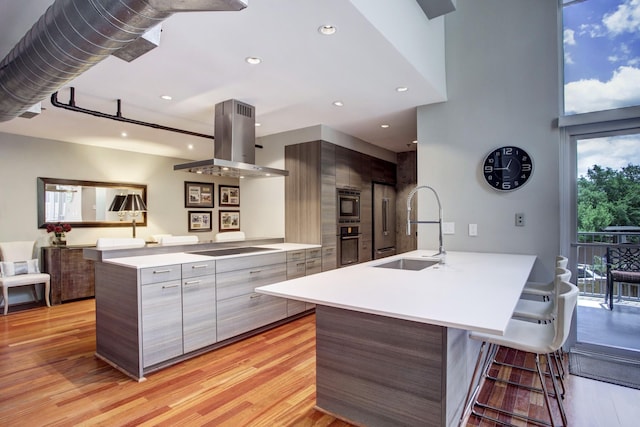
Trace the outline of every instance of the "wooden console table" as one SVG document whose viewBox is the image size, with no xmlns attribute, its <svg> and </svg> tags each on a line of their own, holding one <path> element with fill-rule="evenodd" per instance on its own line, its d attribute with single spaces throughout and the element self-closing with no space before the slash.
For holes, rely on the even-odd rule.
<svg viewBox="0 0 640 427">
<path fill-rule="evenodd" d="M 42 247 L 43 270 L 51 275 L 51 304 L 56 304 L 77 299 L 95 297 L 94 261 L 83 258 L 83 249 L 91 246 L 68 246 L 54 247 Z"/>
</svg>

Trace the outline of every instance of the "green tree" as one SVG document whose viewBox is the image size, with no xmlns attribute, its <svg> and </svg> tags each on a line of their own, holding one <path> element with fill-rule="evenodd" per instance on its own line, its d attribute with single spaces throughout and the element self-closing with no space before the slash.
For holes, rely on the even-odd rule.
<svg viewBox="0 0 640 427">
<path fill-rule="evenodd" d="M 630 226 L 640 226 L 640 166 L 630 164 L 620 170 L 605 168 L 595 165 L 587 171 L 587 176 L 578 178 L 578 229 L 582 232 L 594 232 L 601 231 L 606 227 L 611 225 Z"/>
</svg>

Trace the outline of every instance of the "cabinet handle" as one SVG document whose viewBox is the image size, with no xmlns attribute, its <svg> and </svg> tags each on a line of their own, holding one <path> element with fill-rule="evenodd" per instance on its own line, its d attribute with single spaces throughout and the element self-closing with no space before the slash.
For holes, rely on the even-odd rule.
<svg viewBox="0 0 640 427">
<path fill-rule="evenodd" d="M 185 280 L 184 285 L 195 285 L 200 283 L 202 281 L 198 280 L 195 280 L 191 281 L 186 281 Z"/>
<path fill-rule="evenodd" d="M 153 273 L 154 274 L 169 273 L 173 270 L 169 269 L 165 269 L 167 270 L 154 270 Z"/>
<path fill-rule="evenodd" d="M 316 260 L 309 260 L 308 262 L 307 260 L 307 265 L 312 265 L 316 263 Z"/>
<path fill-rule="evenodd" d="M 250 299 L 254 299 L 259 298 L 263 295 L 259 294 L 255 294 L 255 293 L 251 295 L 250 298 Z"/>
<path fill-rule="evenodd" d="M 326 251 L 326 253 L 332 253 L 334 250 L 334 248 L 327 248 Z"/>
<path fill-rule="evenodd" d="M 193 265 L 192 268 L 193 269 L 207 268 L 207 265 L 205 264 L 203 265 Z"/>
<path fill-rule="evenodd" d="M 296 266 L 299 267 L 303 266 L 306 264 L 303 262 L 299 263 L 297 263 Z"/>
<path fill-rule="evenodd" d="M 253 270 L 255 271 L 250 271 L 250 274 L 256 274 L 261 273 L 262 270 Z"/>
<path fill-rule="evenodd" d="M 178 284 L 173 284 L 171 285 L 163 285 L 163 287 L 161 288 L 166 289 L 173 288 L 181 286 Z"/>
</svg>

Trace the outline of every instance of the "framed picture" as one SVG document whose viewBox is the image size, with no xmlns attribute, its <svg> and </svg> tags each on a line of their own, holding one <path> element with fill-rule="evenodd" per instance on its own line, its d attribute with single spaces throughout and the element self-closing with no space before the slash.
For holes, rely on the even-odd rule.
<svg viewBox="0 0 640 427">
<path fill-rule="evenodd" d="M 185 182 L 185 208 L 214 208 L 214 183 L 189 182 Z"/>
<path fill-rule="evenodd" d="M 239 207 L 240 203 L 239 192 L 239 186 L 219 185 L 219 206 L 230 206 Z"/>
<path fill-rule="evenodd" d="M 188 232 L 201 232 L 212 231 L 212 213 L 209 211 L 188 211 Z"/>
<path fill-rule="evenodd" d="M 240 211 L 219 211 L 219 232 L 230 231 L 240 231 Z"/>
</svg>

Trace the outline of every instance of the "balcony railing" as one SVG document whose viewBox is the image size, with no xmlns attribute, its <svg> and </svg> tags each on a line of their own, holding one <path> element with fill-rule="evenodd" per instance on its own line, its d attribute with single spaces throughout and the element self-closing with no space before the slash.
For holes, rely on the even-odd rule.
<svg viewBox="0 0 640 427">
<path fill-rule="evenodd" d="M 640 232 L 634 232 L 600 232 L 588 233 L 582 232 L 578 234 L 577 253 L 576 282 L 580 290 L 580 296 L 605 297 L 607 283 L 606 252 L 607 247 L 620 246 L 631 243 L 640 244 Z M 614 298 L 619 301 L 627 301 L 640 302 L 639 285 L 615 282 L 614 287 Z"/>
</svg>

